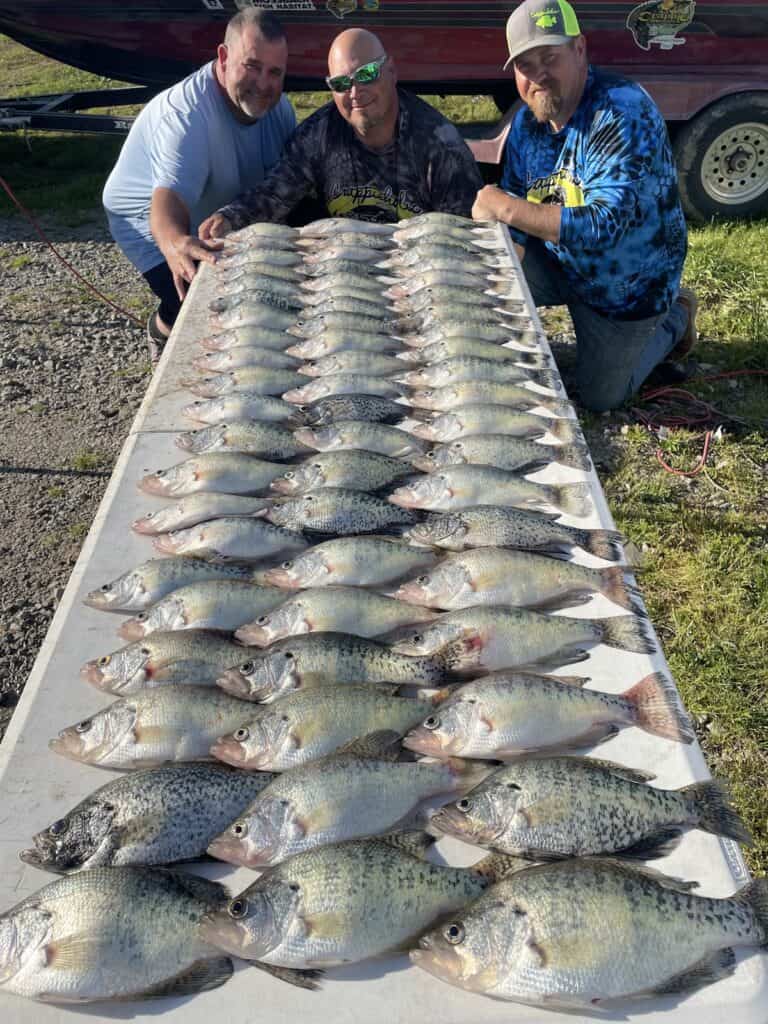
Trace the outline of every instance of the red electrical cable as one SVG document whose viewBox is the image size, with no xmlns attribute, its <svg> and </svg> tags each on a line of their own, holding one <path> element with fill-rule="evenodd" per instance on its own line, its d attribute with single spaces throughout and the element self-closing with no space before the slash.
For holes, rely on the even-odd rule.
<svg viewBox="0 0 768 1024">
<path fill-rule="evenodd" d="M 52 251 L 56 256 L 86 287 L 123 316 L 143 328 L 143 322 L 120 307 L 95 287 L 74 268 L 58 251 L 53 244 L 47 237 L 33 215 L 16 197 L 7 182 L 0 175 L 0 185 L 8 195 L 11 201 L 25 217 L 29 220 L 38 236 Z"/>
</svg>

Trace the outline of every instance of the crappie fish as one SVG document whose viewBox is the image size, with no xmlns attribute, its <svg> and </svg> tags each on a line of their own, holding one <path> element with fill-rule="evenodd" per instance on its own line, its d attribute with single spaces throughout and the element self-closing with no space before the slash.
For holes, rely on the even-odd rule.
<svg viewBox="0 0 768 1024">
<path fill-rule="evenodd" d="M 409 371 L 401 375 L 403 382 L 415 387 L 440 388 L 466 382 L 485 380 L 501 383 L 521 384 L 527 382 L 537 383 L 555 390 L 560 387 L 558 375 L 553 371 L 543 368 L 538 369 L 523 365 L 519 365 L 519 361 L 503 360 L 493 360 L 471 356 L 456 356 Z"/>
<path fill-rule="evenodd" d="M 267 245 L 271 249 L 290 248 L 300 236 L 298 229 L 287 225 L 268 222 L 255 222 L 227 235 L 225 241 L 225 252 L 241 246 Z"/>
<path fill-rule="evenodd" d="M 588 1013 L 607 1000 L 692 992 L 733 973 L 736 964 L 732 946 L 765 946 L 768 941 L 768 881 L 757 878 L 728 899 L 714 899 L 690 894 L 691 883 L 607 859 L 575 859 L 556 864 L 532 867 L 500 882 L 459 915 L 423 937 L 410 955 L 414 964 L 450 984 L 497 998 L 552 1008 L 578 1008 Z"/>
<path fill-rule="evenodd" d="M 268 262 L 268 256 L 263 259 L 244 263 L 237 266 L 230 266 L 226 261 L 213 266 L 217 282 L 225 285 L 246 280 L 255 283 L 266 278 L 272 283 L 272 279 L 291 284 L 302 284 L 306 279 L 299 263 L 294 266 L 278 265 Z"/>
<path fill-rule="evenodd" d="M 354 420 L 338 420 L 329 425 L 318 427 L 301 427 L 293 433 L 297 441 L 308 448 L 324 451 L 332 451 L 358 449 L 394 457 L 403 457 L 418 454 L 425 454 L 428 448 L 426 441 L 403 429 L 385 424 Z"/>
<path fill-rule="evenodd" d="M 331 238 L 303 236 L 297 240 L 297 245 L 312 254 L 318 254 L 329 248 L 340 247 L 356 247 L 390 251 L 393 247 L 393 236 L 380 233 L 374 233 L 343 230 Z"/>
<path fill-rule="evenodd" d="M 656 646 L 647 620 L 634 615 L 587 619 L 551 615 L 502 605 L 478 605 L 442 615 L 432 623 L 417 628 L 398 631 L 391 639 L 392 650 L 409 655 L 431 655 L 450 645 L 450 667 L 453 672 L 461 673 L 531 667 L 537 670 L 583 661 L 588 658 L 589 649 L 601 643 L 616 649 L 648 654 L 655 652 Z"/>
<path fill-rule="evenodd" d="M 310 280 L 333 275 L 346 275 L 348 280 L 352 279 L 358 281 L 370 278 L 374 280 L 379 273 L 377 262 L 362 262 L 338 256 L 338 249 L 336 254 L 321 262 L 303 262 L 302 268 L 303 272 Z"/>
<path fill-rule="evenodd" d="M 413 467 L 405 462 L 382 454 L 356 449 L 348 449 L 334 452 L 317 453 L 275 478 L 270 486 L 272 490 L 289 495 L 299 494 L 318 488 L 331 487 L 365 491 L 377 490 L 414 473 Z"/>
<path fill-rule="evenodd" d="M 218 677 L 217 684 L 227 691 L 245 700 L 265 703 L 296 690 L 329 684 L 396 683 L 412 686 L 433 686 L 447 679 L 446 659 L 440 654 L 427 657 L 410 657 L 393 651 L 383 643 L 339 633 L 315 633 L 279 641 L 264 650 L 248 652 L 247 659 Z"/>
<path fill-rule="evenodd" d="M 404 738 L 403 746 L 422 754 L 441 757 L 497 758 L 591 746 L 615 736 L 621 728 L 636 726 L 651 734 L 686 744 L 692 743 L 695 737 L 689 721 L 681 707 L 674 685 L 661 674 L 649 675 L 623 693 L 616 694 L 581 688 L 587 680 L 525 673 L 496 672 L 465 684 L 455 691 L 420 725 Z"/>
<path fill-rule="evenodd" d="M 259 420 L 265 422 L 282 422 L 289 426 L 298 426 L 307 421 L 301 411 L 276 397 L 245 392 L 236 392 L 221 397 L 195 401 L 184 407 L 183 414 L 191 419 L 212 425 L 243 420 Z"/>
<path fill-rule="evenodd" d="M 202 492 L 186 496 L 175 504 L 150 512 L 132 523 L 132 529 L 140 534 L 153 535 L 185 528 L 222 516 L 253 515 L 264 507 L 264 500 L 248 496 L 213 492 Z M 211 576 L 207 578 L 221 578 Z"/>
<path fill-rule="evenodd" d="M 453 466 L 468 463 L 495 467 L 500 470 L 527 472 L 555 463 L 586 471 L 590 470 L 591 464 L 588 449 L 581 443 L 562 445 L 547 445 L 499 433 L 471 435 L 434 447 L 431 452 L 411 460 L 415 466 L 429 472 L 432 468 Z"/>
<path fill-rule="evenodd" d="M 253 708 L 251 719 L 232 733 L 217 740 L 210 753 L 220 760 L 240 768 L 263 771 L 286 771 L 330 754 L 346 744 L 374 732 L 387 731 L 401 735 L 417 725 L 432 709 L 432 700 L 399 696 L 399 686 L 369 685 L 325 686 L 289 694 L 274 703 Z M 221 825 L 220 833 L 236 818 L 237 812 Z"/>
<path fill-rule="evenodd" d="M 396 282 L 383 292 L 385 296 L 394 300 L 404 300 L 435 288 L 447 287 L 466 290 L 478 290 L 487 297 L 494 295 L 506 295 L 508 287 L 505 283 L 492 280 L 488 274 L 488 268 L 484 266 L 477 268 L 472 264 L 459 266 L 453 265 L 450 269 L 426 270 L 422 273 L 396 279 Z"/>
<path fill-rule="evenodd" d="M 579 517 L 587 516 L 592 509 L 588 484 L 545 485 L 530 481 L 512 470 L 497 469 L 491 465 L 447 465 L 438 470 L 399 486 L 390 497 L 391 501 L 403 507 L 433 511 L 452 512 L 473 508 L 481 503 L 539 510 L 552 508 Z M 412 458 L 415 464 L 426 470 L 434 460 L 432 451 L 425 456 Z"/>
<path fill-rule="evenodd" d="M 292 433 L 281 426 L 257 421 L 242 420 L 231 423 L 218 424 L 193 431 L 187 431 L 176 436 L 175 442 L 178 447 L 196 454 L 203 454 L 220 451 L 242 453 L 274 459 L 288 459 L 310 452 L 311 448 L 297 440 Z"/>
<path fill-rule="evenodd" d="M 190 555 L 217 560 L 259 561 L 266 558 L 283 556 L 304 549 L 309 543 L 297 532 L 267 523 L 262 518 L 230 517 L 221 517 L 187 529 L 158 535 L 153 542 L 156 549 L 164 553 Z"/>
<path fill-rule="evenodd" d="M 414 345 L 410 337 L 403 335 L 402 340 L 410 346 L 410 350 L 399 355 L 402 360 L 420 363 L 434 363 L 455 358 L 469 358 L 489 360 L 499 363 L 510 362 L 514 364 L 519 360 L 520 352 L 533 351 L 500 344 L 505 339 L 487 340 L 470 336 L 457 336 L 443 337 L 440 333 L 436 338 L 423 345 Z"/>
<path fill-rule="evenodd" d="M 392 315 L 386 317 L 379 315 L 366 315 L 355 312 L 330 312 L 323 314 L 316 314 L 295 320 L 286 332 L 300 339 L 321 335 L 327 332 L 346 331 L 360 331 L 366 333 L 378 333 L 387 334 L 395 322 Z"/>
<path fill-rule="evenodd" d="M 365 394 L 350 394 L 320 399 L 306 406 L 298 406 L 297 414 L 303 416 L 306 424 L 310 426 L 325 426 L 340 420 L 353 420 L 394 424 L 399 422 L 407 415 L 413 415 L 413 410 L 393 400 L 378 396 Z"/>
<path fill-rule="evenodd" d="M 507 363 L 498 363 L 501 369 L 499 378 L 494 380 L 479 379 L 460 382 L 444 387 L 423 389 L 412 392 L 410 400 L 414 405 L 443 412 L 450 412 L 458 407 L 474 403 L 487 403 L 510 406 L 520 411 L 525 411 L 539 406 L 546 409 L 554 415 L 569 416 L 573 410 L 569 402 L 555 399 L 518 384 L 501 380 Z"/>
<path fill-rule="evenodd" d="M 490 505 L 477 505 L 451 514 L 434 516 L 408 530 L 406 534 L 408 540 L 458 551 L 473 548 L 491 546 L 510 547 L 556 554 L 576 547 L 609 561 L 620 561 L 623 556 L 622 545 L 626 543 L 626 538 L 615 530 L 584 530 L 557 523 L 558 515 Z"/>
<path fill-rule="evenodd" d="M 341 632 L 363 637 L 375 637 L 401 626 L 416 622 L 431 621 L 437 613 L 354 586 L 333 586 L 307 589 L 289 597 L 277 589 L 283 599 L 281 603 L 263 612 L 253 621 L 248 620 L 236 630 L 236 638 L 244 644 L 264 647 L 277 640 L 311 632 Z"/>
<path fill-rule="evenodd" d="M 376 264 L 377 268 L 409 281 L 413 276 L 434 272 L 455 273 L 459 265 L 454 254 L 438 246 L 422 247 L 418 250 L 396 250 L 385 259 Z M 494 275 L 500 272 L 499 256 L 490 254 L 485 256 L 477 256 L 470 262 L 460 264 L 461 268 L 474 275 Z"/>
<path fill-rule="evenodd" d="M 327 356 L 300 366 L 297 371 L 307 376 L 318 377 L 342 373 L 364 373 L 374 376 L 385 376 L 399 372 L 402 363 L 394 357 L 363 351 L 347 350 Z"/>
<path fill-rule="evenodd" d="M 416 314 L 426 311 L 435 312 L 439 315 L 445 312 L 453 318 L 456 314 L 457 309 L 472 309 L 475 315 L 489 316 L 489 311 L 511 313 L 525 318 L 525 326 L 532 327 L 530 319 L 525 313 L 526 307 L 523 300 L 498 293 L 490 294 L 467 285 L 426 285 L 417 292 L 403 297 L 391 299 L 396 311 L 406 314 L 412 313 Z"/>
<path fill-rule="evenodd" d="M 377 235 L 386 238 L 390 238 L 396 228 L 395 224 L 383 223 L 378 223 L 350 218 L 335 217 L 319 219 L 297 229 L 300 238 L 332 238 L 340 233 L 352 233 L 364 235 Z"/>
<path fill-rule="evenodd" d="M 299 361 L 294 357 L 287 355 L 284 351 L 253 346 L 240 346 L 226 350 L 219 350 L 205 353 L 192 359 L 192 366 L 204 373 L 217 373 L 249 366 L 255 366 L 274 369 L 298 369 Z"/>
<path fill-rule="evenodd" d="M 198 456 L 164 469 L 158 470 L 143 477 L 139 483 L 140 489 L 154 495 L 166 497 L 183 497 L 200 492 L 208 493 L 217 492 L 245 495 L 259 494 L 268 490 L 270 483 L 284 471 L 284 465 L 260 460 L 250 455 L 235 453 L 212 453 Z"/>
<path fill-rule="evenodd" d="M 377 301 L 381 299 L 383 294 L 382 289 L 385 278 L 379 277 L 354 275 L 353 277 L 346 273 L 329 273 L 322 276 L 304 279 L 302 289 L 305 294 L 307 303 L 322 302 L 328 293 L 351 295 L 361 298 L 368 296 L 374 297 Z"/>
<path fill-rule="evenodd" d="M 145 688 L 164 687 L 175 684 L 195 684 L 208 687 L 215 682 L 222 670 L 243 660 L 243 647 L 215 633 L 199 630 L 159 632 L 110 654 L 86 662 L 80 673 L 83 680 L 100 689 L 113 694 L 130 694 Z"/>
<path fill-rule="evenodd" d="M 304 257 L 305 263 L 309 266 L 341 261 L 356 264 L 372 264 L 381 259 L 384 254 L 381 250 L 368 247 L 361 243 L 357 242 L 345 245 L 327 245 L 309 252 Z"/>
<path fill-rule="evenodd" d="M 257 302 L 250 304 L 242 302 L 220 313 L 213 313 L 211 317 L 211 326 L 214 334 L 240 327 L 250 327 L 254 326 L 279 330 L 287 330 L 295 321 L 296 308 L 282 304 Z"/>
<path fill-rule="evenodd" d="M 389 502 L 370 493 L 346 488 L 325 487 L 306 492 L 297 497 L 276 499 L 263 513 L 264 517 L 277 526 L 287 528 L 285 532 L 302 530 L 344 536 L 351 534 L 376 532 L 415 523 L 415 514 L 405 509 L 398 509 Z"/>
<path fill-rule="evenodd" d="M 463 349 L 451 353 L 452 355 L 471 354 L 486 358 L 494 358 L 489 345 L 495 344 L 498 348 L 507 347 L 514 351 L 538 352 L 540 336 L 537 331 L 524 327 L 516 327 L 513 317 L 497 315 L 496 319 L 483 321 L 473 318 L 461 317 L 453 319 L 435 318 L 433 313 L 431 324 L 425 322 L 418 333 L 411 334 L 406 340 L 409 345 L 424 347 L 453 339 L 463 343 Z"/>
<path fill-rule="evenodd" d="M 282 396 L 286 401 L 296 404 L 309 403 L 328 396 L 348 394 L 367 394 L 391 398 L 401 397 L 406 390 L 404 386 L 387 379 L 368 375 L 348 373 L 327 375 L 302 384 L 302 377 L 296 374 L 298 382 L 290 390 L 286 390 Z"/>
<path fill-rule="evenodd" d="M 209 759 L 209 749 L 218 736 L 233 731 L 249 717 L 248 705 L 218 690 L 191 686 L 164 687 L 142 690 L 118 700 L 77 724 L 63 730 L 48 744 L 53 751 L 73 760 L 102 767 L 122 770 L 156 766 L 171 761 L 196 761 Z"/>
<path fill-rule="evenodd" d="M 236 296 L 242 297 L 244 302 L 250 301 L 252 297 L 264 304 L 277 304 L 280 308 L 293 306 L 295 300 L 303 294 L 298 282 L 288 281 L 280 277 L 263 275 L 251 270 L 239 273 L 237 277 L 219 277 L 216 299 L 208 307 L 216 312 L 230 307 L 229 299 Z"/>
<path fill-rule="evenodd" d="M 637 587 L 625 577 L 626 567 L 614 566 L 603 569 L 591 569 L 574 563 L 529 552 L 497 547 L 484 547 L 449 555 L 428 573 L 401 585 L 393 595 L 399 599 L 438 608 L 457 609 L 479 604 L 504 604 L 541 610 L 557 609 L 586 603 L 593 594 L 600 594 L 626 610 L 642 614 Z"/>
<path fill-rule="evenodd" d="M 238 392 L 268 395 L 280 395 L 288 389 L 300 386 L 303 382 L 303 377 L 295 371 L 248 366 L 202 378 L 182 381 L 182 386 L 203 398 L 213 398 Z"/>
<path fill-rule="evenodd" d="M 203 338 L 200 342 L 203 349 L 222 351 L 249 345 L 283 352 L 291 343 L 293 338 L 285 332 L 284 328 L 273 328 L 253 324 L 228 330 Z"/>
<path fill-rule="evenodd" d="M 548 432 L 565 444 L 573 444 L 580 434 L 577 421 L 568 419 L 546 418 L 517 410 L 508 406 L 478 403 L 461 406 L 448 413 L 443 413 L 432 420 L 412 427 L 413 433 L 428 440 L 444 442 L 458 438 L 491 433 L 531 440 L 541 438 Z"/>
<path fill-rule="evenodd" d="M 373 354 L 400 353 L 403 349 L 402 341 L 389 335 L 372 332 L 348 330 L 331 330 L 301 340 L 291 339 L 295 342 L 286 349 L 287 353 L 298 358 L 307 359 L 314 359 L 345 351 L 369 352 Z"/>
<path fill-rule="evenodd" d="M 191 582 L 215 579 L 250 580 L 253 572 L 252 566 L 234 564 L 218 565 L 199 559 L 180 557 L 169 557 L 161 559 L 150 559 L 97 589 L 89 592 L 83 600 L 86 605 L 102 610 L 120 612 L 137 612 L 145 610 L 174 590 Z"/>
<path fill-rule="evenodd" d="M 277 587 L 292 588 L 323 587 L 332 585 L 375 586 L 393 582 L 436 563 L 439 556 L 428 548 L 419 549 L 392 538 L 353 536 L 327 541 L 307 550 L 295 558 L 265 572 L 264 581 Z"/>
<path fill-rule="evenodd" d="M 352 314 L 382 321 L 392 318 L 393 312 L 384 298 L 374 298 L 371 293 L 365 293 L 363 297 L 346 294 L 326 293 L 305 303 L 298 315 L 300 321 L 306 321 L 311 322 L 318 318 Z"/>
<path fill-rule="evenodd" d="M 230 249 L 220 254 L 215 265 L 217 272 L 226 273 L 238 268 L 244 268 L 256 264 L 266 263 L 277 268 L 283 267 L 294 268 L 301 267 L 303 260 L 302 254 L 292 248 L 268 247 L 261 247 L 254 249 L 238 246 Z"/>
<path fill-rule="evenodd" d="M 234 823 L 209 845 L 208 852 L 219 859 L 253 868 L 269 866 L 318 846 L 400 830 L 414 817 L 418 820 L 425 801 L 471 789 L 488 774 L 487 767 L 452 759 L 440 762 L 398 762 L 392 759 L 398 753 L 381 750 L 384 739 L 390 744 L 397 741 L 397 733 L 377 733 L 349 745 L 345 749 L 291 770 L 272 781 Z"/>
<path fill-rule="evenodd" d="M 431 819 L 429 828 L 496 851 L 542 860 L 601 854 L 651 859 L 665 855 L 678 842 L 685 828 L 698 828 L 742 842 L 751 843 L 751 837 L 717 781 L 698 782 L 678 790 L 667 790 L 648 786 L 653 774 L 595 759 L 571 757 L 554 757 L 520 760 L 497 771 L 464 798 L 442 809 Z"/>
<path fill-rule="evenodd" d="M 217 296 L 209 304 L 209 310 L 216 315 L 216 322 L 226 328 L 258 321 L 258 317 L 263 310 L 272 308 L 288 311 L 301 309 L 301 300 L 296 294 L 299 290 L 293 287 L 291 295 L 278 294 L 267 286 L 257 288 L 231 291 L 227 294 Z M 250 321 L 251 314 L 256 314 L 256 321 Z"/>
<path fill-rule="evenodd" d="M 231 959 L 198 935 L 197 928 L 205 915 L 225 908 L 230 893 L 219 883 L 180 873 L 148 868 L 98 868 L 55 880 L 0 915 L 0 990 L 45 1002 L 70 1004 L 106 1000 L 140 1000 L 163 996 L 185 996 L 221 986 L 234 973 Z"/>
<path fill-rule="evenodd" d="M 303 853 L 268 871 L 229 904 L 227 909 L 208 915 L 200 933 L 205 939 L 225 950 L 237 951 L 236 956 L 288 966 L 317 967 L 356 962 L 399 950 L 444 915 L 460 910 L 508 869 L 509 858 L 487 858 L 471 868 L 455 868 L 432 864 L 422 859 L 430 837 L 409 834 L 348 842 Z"/>
<path fill-rule="evenodd" d="M 154 632 L 196 629 L 232 631 L 251 621 L 253 617 L 272 610 L 285 599 L 284 592 L 277 587 L 263 586 L 239 580 L 210 580 L 185 585 L 165 597 L 150 609 L 124 621 L 119 630 L 119 635 L 127 640 L 138 640 Z"/>
<path fill-rule="evenodd" d="M 275 776 L 268 772 L 239 772 L 222 764 L 193 762 L 133 772 L 106 783 L 33 838 L 33 847 L 19 854 L 23 861 L 41 869 L 61 874 L 104 866 L 145 865 L 164 865 L 203 858 L 209 843 L 239 815 Z"/>
</svg>

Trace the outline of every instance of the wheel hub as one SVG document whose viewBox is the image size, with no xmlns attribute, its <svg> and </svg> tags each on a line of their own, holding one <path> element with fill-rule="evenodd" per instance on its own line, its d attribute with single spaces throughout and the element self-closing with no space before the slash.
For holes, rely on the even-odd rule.
<svg viewBox="0 0 768 1024">
<path fill-rule="evenodd" d="M 768 125 L 757 123 L 743 123 L 725 131 L 716 137 L 707 149 L 702 160 L 702 186 L 709 197 L 721 204 L 738 205 L 751 201 L 768 190 Z"/>
</svg>

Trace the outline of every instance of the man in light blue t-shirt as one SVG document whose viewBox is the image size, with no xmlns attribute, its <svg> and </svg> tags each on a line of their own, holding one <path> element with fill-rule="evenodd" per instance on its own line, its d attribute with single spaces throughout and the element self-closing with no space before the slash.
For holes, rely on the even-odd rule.
<svg viewBox="0 0 768 1024">
<path fill-rule="evenodd" d="M 137 117 L 102 193 L 111 231 L 120 248 L 143 275 L 161 303 L 148 320 L 150 354 L 156 359 L 175 321 L 179 308 L 199 261 L 213 262 L 221 242 L 203 242 L 196 236 L 199 224 L 211 213 L 243 191 L 259 183 L 278 159 L 296 124 L 294 110 L 282 93 L 287 60 L 287 44 L 284 31 L 275 14 L 256 8 L 245 8 L 229 21 L 223 43 L 218 46 L 217 59 L 154 98 Z"/>
</svg>

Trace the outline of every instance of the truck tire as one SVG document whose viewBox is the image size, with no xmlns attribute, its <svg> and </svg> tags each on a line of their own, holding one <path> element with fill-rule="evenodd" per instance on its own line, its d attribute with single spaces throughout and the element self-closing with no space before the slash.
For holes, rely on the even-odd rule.
<svg viewBox="0 0 768 1024">
<path fill-rule="evenodd" d="M 768 93 L 755 92 L 730 96 L 714 104 L 680 129 L 674 141 L 673 148 L 678 168 L 681 199 L 685 213 L 691 220 L 701 223 L 716 218 L 748 218 L 768 213 Z"/>
</svg>

